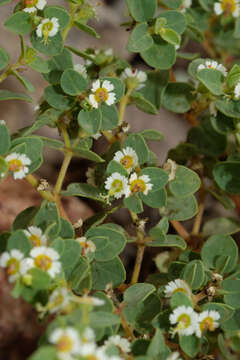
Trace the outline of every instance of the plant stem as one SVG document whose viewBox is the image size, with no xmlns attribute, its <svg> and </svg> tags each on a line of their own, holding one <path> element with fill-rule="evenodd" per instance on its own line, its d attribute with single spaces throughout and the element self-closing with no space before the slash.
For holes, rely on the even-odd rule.
<svg viewBox="0 0 240 360">
<path fill-rule="evenodd" d="M 119 106 L 119 126 L 121 126 L 124 120 L 125 112 L 127 106 L 129 101 L 129 98 L 134 88 L 129 88 L 127 91 L 126 95 L 123 96 L 120 101 Z"/>
<path fill-rule="evenodd" d="M 71 161 L 73 155 L 72 152 L 68 151 L 66 151 L 63 163 L 62 164 L 59 174 L 55 187 L 54 192 L 58 198 L 61 192 L 65 176 L 67 172 L 68 167 Z"/>
<path fill-rule="evenodd" d="M 190 235 L 186 229 L 182 226 L 180 222 L 176 221 L 172 221 L 174 220 L 170 221 L 172 225 L 176 231 L 184 240 L 188 240 L 190 237 Z"/>
<path fill-rule="evenodd" d="M 121 320 L 121 324 L 125 332 L 127 338 L 131 338 L 129 339 L 133 340 L 135 339 L 132 328 L 128 325 L 124 315 L 123 313 L 123 309 L 121 304 L 120 307 L 119 312 Z"/>
<path fill-rule="evenodd" d="M 143 257 L 145 249 L 145 245 L 142 243 L 138 243 L 137 253 L 136 258 L 134 269 L 131 280 L 131 285 L 136 284 L 138 281 L 141 268 L 143 259 Z"/>
<path fill-rule="evenodd" d="M 201 193 L 200 194 L 200 204 L 199 202 L 198 212 L 195 218 L 192 231 L 192 235 L 198 235 L 200 230 L 202 219 L 204 211 L 205 203 L 205 194 Z"/>
<path fill-rule="evenodd" d="M 70 3 L 70 21 L 66 28 L 63 30 L 62 35 L 63 41 L 65 41 L 67 37 L 69 32 L 73 26 L 75 18 L 75 15 L 78 9 L 78 5 L 73 5 L 75 4 Z"/>
</svg>

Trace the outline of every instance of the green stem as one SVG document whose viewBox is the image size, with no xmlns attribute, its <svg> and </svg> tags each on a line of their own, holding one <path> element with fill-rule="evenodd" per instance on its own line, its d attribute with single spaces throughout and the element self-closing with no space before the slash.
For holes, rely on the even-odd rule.
<svg viewBox="0 0 240 360">
<path fill-rule="evenodd" d="M 126 95 L 123 96 L 120 101 L 119 106 L 119 126 L 121 126 L 124 121 L 124 119 L 126 108 L 129 102 L 129 98 L 131 94 L 134 89 L 135 88 L 129 88 L 127 91 Z"/>
<path fill-rule="evenodd" d="M 76 13 L 78 9 L 78 5 L 73 5 L 75 4 L 70 3 L 70 21 L 69 23 L 63 31 L 62 34 L 63 39 L 64 43 L 67 37 L 69 32 L 73 26 L 74 25 L 75 17 Z"/>
</svg>

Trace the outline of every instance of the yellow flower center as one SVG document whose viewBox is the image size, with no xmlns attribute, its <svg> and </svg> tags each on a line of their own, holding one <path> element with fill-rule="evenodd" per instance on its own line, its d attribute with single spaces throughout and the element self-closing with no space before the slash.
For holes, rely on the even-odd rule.
<svg viewBox="0 0 240 360">
<path fill-rule="evenodd" d="M 186 294 L 188 292 L 183 288 L 178 288 L 174 290 L 173 293 L 174 294 L 178 292 L 182 292 Z"/>
<path fill-rule="evenodd" d="M 98 360 L 98 359 L 95 355 L 91 354 L 93 355 L 88 355 L 85 357 L 89 360 Z"/>
<path fill-rule="evenodd" d="M 100 102 L 107 101 L 109 96 L 107 89 L 103 88 L 98 88 L 95 93 L 94 95 L 95 99 L 98 103 Z"/>
<path fill-rule="evenodd" d="M 116 179 L 112 182 L 111 186 L 111 190 L 108 192 L 111 194 L 117 193 L 123 190 L 123 184 L 121 180 L 117 179 Z"/>
<path fill-rule="evenodd" d="M 222 0 L 221 6 L 223 11 L 227 14 L 231 14 L 232 13 L 236 10 L 236 4 L 235 0 Z"/>
<path fill-rule="evenodd" d="M 12 275 L 17 273 L 19 270 L 20 266 L 19 262 L 16 258 L 12 258 L 10 259 L 9 259 L 7 263 L 7 266 L 8 270 L 7 268 L 8 275 Z"/>
<path fill-rule="evenodd" d="M 41 240 L 37 235 L 31 234 L 31 237 L 30 235 L 29 239 L 32 243 L 34 246 L 40 246 L 41 244 Z"/>
<path fill-rule="evenodd" d="M 34 7 L 36 4 L 37 6 L 38 0 L 27 0 L 25 1 L 25 5 L 28 9 L 28 7 L 31 8 L 29 7 Z"/>
<path fill-rule="evenodd" d="M 191 323 L 191 319 L 189 315 L 187 314 L 183 314 L 179 316 L 177 320 L 178 321 L 178 325 L 177 328 L 180 329 L 185 329 L 189 327 Z"/>
<path fill-rule="evenodd" d="M 34 261 L 36 266 L 40 268 L 41 270 L 46 271 L 50 269 L 52 265 L 52 259 L 46 255 L 42 254 L 42 255 L 37 256 Z"/>
<path fill-rule="evenodd" d="M 141 179 L 137 179 L 133 181 L 130 186 L 130 189 L 132 193 L 143 192 L 146 190 L 146 186 L 145 182 Z"/>
<path fill-rule="evenodd" d="M 57 348 L 59 352 L 69 352 L 71 351 L 73 346 L 73 342 L 71 338 L 69 336 L 65 335 L 61 336 L 57 343 Z"/>
<path fill-rule="evenodd" d="M 120 161 L 121 165 L 127 169 L 130 169 L 133 165 L 133 158 L 129 155 L 125 155 Z"/>
<path fill-rule="evenodd" d="M 53 29 L 53 23 L 50 21 L 45 23 L 42 26 L 42 32 L 45 39 L 49 38 L 48 37 L 49 32 Z"/>
<path fill-rule="evenodd" d="M 15 172 L 20 170 L 24 167 L 21 161 L 17 159 L 12 159 L 14 160 L 10 160 L 8 164 L 9 168 L 10 171 Z"/>
<path fill-rule="evenodd" d="M 209 317 L 207 317 L 201 321 L 200 325 L 200 329 L 203 333 L 203 331 L 209 329 L 210 331 L 214 331 L 214 322 L 213 318 Z"/>
</svg>

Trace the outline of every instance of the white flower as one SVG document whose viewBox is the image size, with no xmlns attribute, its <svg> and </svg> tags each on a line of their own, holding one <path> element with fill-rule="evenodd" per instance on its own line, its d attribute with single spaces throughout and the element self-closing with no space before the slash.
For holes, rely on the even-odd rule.
<svg viewBox="0 0 240 360">
<path fill-rule="evenodd" d="M 105 348 L 106 347 L 110 345 L 114 345 L 120 348 L 121 352 L 126 353 L 132 352 L 131 351 L 131 346 L 129 341 L 125 338 L 123 338 L 119 335 L 112 335 L 114 336 L 110 336 L 104 343 Z"/>
<path fill-rule="evenodd" d="M 192 293 L 190 288 L 187 283 L 184 280 L 178 279 L 175 280 L 170 282 L 165 286 L 164 294 L 165 292 L 165 297 L 170 297 L 176 293 L 178 292 L 182 292 L 191 297 Z"/>
<path fill-rule="evenodd" d="M 90 252 L 94 252 L 96 251 L 96 247 L 94 243 L 92 242 L 94 241 L 89 240 L 85 237 L 80 237 L 76 238 L 76 241 L 80 244 L 84 251 L 84 254 L 86 254 Z"/>
<path fill-rule="evenodd" d="M 181 9 L 182 12 L 185 12 L 187 8 L 190 8 L 192 4 L 192 0 L 183 0 L 182 6 Z"/>
<path fill-rule="evenodd" d="M 201 337 L 203 332 L 207 330 L 214 331 L 219 325 L 219 323 L 217 322 L 220 318 L 220 314 L 217 311 L 213 310 L 206 310 L 199 314 L 198 318 L 198 322 L 196 328 L 196 334 L 199 338 Z"/>
<path fill-rule="evenodd" d="M 20 251 L 16 249 L 14 249 L 7 252 L 3 252 L 1 256 L 0 257 L 0 266 L 4 268 L 7 268 L 7 272 L 9 276 L 9 282 L 14 282 L 20 277 L 21 273 L 22 261 L 24 258 L 24 254 Z"/>
<path fill-rule="evenodd" d="M 24 230 L 24 232 L 31 242 L 33 246 L 38 246 L 47 245 L 47 239 L 45 235 L 43 235 L 42 230 L 39 228 L 34 226 L 30 226 L 27 230 Z"/>
<path fill-rule="evenodd" d="M 235 87 L 234 90 L 234 95 L 236 99 L 239 99 L 240 97 L 240 82 L 238 82 Z"/>
<path fill-rule="evenodd" d="M 30 253 L 30 255 L 34 260 L 34 266 L 39 268 L 43 271 L 48 273 L 53 279 L 61 270 L 61 263 L 58 261 L 60 257 L 57 251 L 54 250 L 54 249 L 43 246 L 40 246 L 33 248 Z"/>
<path fill-rule="evenodd" d="M 49 313 L 58 313 L 64 311 L 72 300 L 73 300 L 73 296 L 72 295 L 67 288 L 63 287 L 62 287 L 54 290 L 51 294 L 49 298 L 47 306 Z"/>
<path fill-rule="evenodd" d="M 21 275 L 26 275 L 28 271 L 34 267 L 34 263 L 33 259 L 29 258 L 24 258 L 21 263 L 20 270 Z"/>
<path fill-rule="evenodd" d="M 220 15 L 224 13 L 225 13 L 228 15 L 232 14 L 233 17 L 237 18 L 240 14 L 240 9 L 239 0 L 219 0 L 219 2 L 215 2 L 214 5 L 214 10 L 216 14 L 216 15 Z"/>
<path fill-rule="evenodd" d="M 90 343 L 95 341 L 95 334 L 93 330 L 91 328 L 87 327 L 86 327 L 82 335 L 81 336 L 81 341 L 83 344 Z"/>
<path fill-rule="evenodd" d="M 108 191 L 109 189 L 109 194 L 110 196 L 114 196 L 117 199 L 122 198 L 120 197 L 124 196 L 128 197 L 130 194 L 130 192 L 128 184 L 128 179 L 124 176 L 116 172 L 115 172 L 105 180 L 105 187 Z"/>
<path fill-rule="evenodd" d="M 135 173 L 133 173 L 130 178 L 129 181 L 130 189 L 130 193 L 135 194 L 133 193 L 143 192 L 144 195 L 147 195 L 149 191 L 151 191 L 153 186 L 150 182 L 150 177 L 147 175 L 142 175 L 138 177 L 139 176 Z"/>
<path fill-rule="evenodd" d="M 138 90 L 144 87 L 147 79 L 147 75 L 144 71 L 138 70 L 137 69 L 133 70 L 130 68 L 126 68 L 121 75 L 122 80 L 132 79 L 132 80 L 136 81 L 136 84 L 135 89 Z"/>
<path fill-rule="evenodd" d="M 131 147 L 127 147 L 121 151 L 117 151 L 114 156 L 113 160 L 120 163 L 128 172 L 129 174 L 138 164 L 138 157 L 136 153 Z"/>
<path fill-rule="evenodd" d="M 72 358 L 71 355 L 77 355 L 80 353 L 81 343 L 80 338 L 78 333 L 74 328 L 70 327 L 66 327 L 65 329 L 58 328 L 53 331 L 50 335 L 49 338 L 49 342 L 55 345 L 57 349 L 58 357 L 59 358 L 63 360 L 67 360 Z"/>
<path fill-rule="evenodd" d="M 181 358 L 179 352 L 173 352 L 172 354 L 168 356 L 166 360 L 181 360 Z"/>
<path fill-rule="evenodd" d="M 4 120 L 0 120 L 0 125 L 6 125 L 6 122 Z"/>
<path fill-rule="evenodd" d="M 104 348 L 97 348 L 95 344 L 96 343 L 88 343 L 81 346 L 81 356 L 85 357 L 86 359 L 103 360 L 108 360 L 109 358 L 105 352 Z"/>
<path fill-rule="evenodd" d="M 74 70 L 78 72 L 85 78 L 87 78 L 87 70 L 85 66 L 85 65 L 79 63 L 74 65 Z"/>
<path fill-rule="evenodd" d="M 23 10 L 23 11 L 28 13 L 32 13 L 38 10 L 43 10 L 43 9 L 46 5 L 46 0 L 25 0 L 25 6 L 26 6 Z"/>
<path fill-rule="evenodd" d="M 5 160 L 8 164 L 9 171 L 13 173 L 13 176 L 15 180 L 24 178 L 29 171 L 29 170 L 28 166 L 31 164 L 31 160 L 24 154 L 12 153 L 5 158 Z"/>
<path fill-rule="evenodd" d="M 89 305 L 94 306 L 101 306 L 105 304 L 105 301 L 96 297 L 94 297 L 85 295 L 80 298 L 78 298 L 78 302 Z"/>
<path fill-rule="evenodd" d="M 219 71 L 225 76 L 227 76 L 227 70 L 223 65 L 218 63 L 217 61 L 212 60 L 208 60 L 204 62 L 206 63 L 204 64 L 200 64 L 197 69 L 197 71 L 199 71 L 205 69 L 214 69 Z"/>
<path fill-rule="evenodd" d="M 38 26 L 36 32 L 37 36 L 41 38 L 44 37 L 44 42 L 47 43 L 48 39 L 48 37 L 53 37 L 58 33 L 59 29 L 59 23 L 57 18 L 55 17 L 51 18 L 52 19 L 47 18 L 43 19 L 39 25 Z"/>
<path fill-rule="evenodd" d="M 87 183 L 93 186 L 96 186 L 95 177 L 95 169 L 90 167 L 88 167 L 86 174 L 87 179 Z"/>
<path fill-rule="evenodd" d="M 195 333 L 196 326 L 198 319 L 198 314 L 194 312 L 193 308 L 184 306 L 180 306 L 176 308 L 170 316 L 169 318 L 171 324 L 177 324 L 173 331 L 172 330 L 173 336 L 176 332 L 180 335 L 191 335 Z"/>
<path fill-rule="evenodd" d="M 109 106 L 115 103 L 116 97 L 114 92 L 111 92 L 114 90 L 114 86 L 110 81 L 106 80 L 105 79 L 102 83 L 99 79 L 94 82 L 93 81 L 91 92 L 92 90 L 92 94 L 90 94 L 89 99 L 90 104 L 95 108 L 98 108 L 101 103 L 104 102 Z"/>
</svg>

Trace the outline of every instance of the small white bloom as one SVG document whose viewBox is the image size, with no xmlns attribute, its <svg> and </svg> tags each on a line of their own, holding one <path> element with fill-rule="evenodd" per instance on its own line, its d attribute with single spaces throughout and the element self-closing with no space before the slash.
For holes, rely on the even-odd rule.
<svg viewBox="0 0 240 360">
<path fill-rule="evenodd" d="M 103 348 L 97 348 L 95 343 L 88 343 L 81 346 L 81 356 L 85 357 L 86 359 L 103 360 L 108 360 L 109 358 L 105 352 Z"/>
<path fill-rule="evenodd" d="M 114 336 L 110 336 L 104 343 L 105 348 L 106 347 L 110 345 L 114 345 L 118 347 L 123 353 L 127 353 L 131 352 L 131 345 L 129 341 L 125 338 L 124 338 L 119 335 L 112 335 Z"/>
<path fill-rule="evenodd" d="M 92 93 L 89 97 L 89 101 L 91 105 L 95 108 L 98 108 L 101 103 L 104 102 L 108 105 L 110 106 L 110 105 L 114 104 L 115 100 L 116 100 L 116 96 L 114 92 L 111 92 L 114 90 L 114 86 L 110 81 L 106 80 L 105 79 L 102 83 L 99 79 L 94 82 L 93 82 L 91 91 Z"/>
<path fill-rule="evenodd" d="M 25 0 L 25 9 L 24 7 L 23 11 L 29 13 L 33 13 L 37 11 L 38 10 L 43 10 L 46 5 L 46 0 Z"/>
<path fill-rule="evenodd" d="M 64 311 L 73 299 L 73 297 L 72 295 L 67 288 L 63 287 L 62 287 L 54 290 L 51 294 L 48 301 L 47 307 L 50 314 L 64 312 Z"/>
<path fill-rule="evenodd" d="M 109 49 L 104 50 L 104 55 L 107 56 L 113 56 L 113 49 L 111 48 L 107 48 Z"/>
<path fill-rule="evenodd" d="M 82 227 L 83 223 L 83 219 L 81 218 L 79 218 L 76 223 L 73 224 L 73 228 L 76 229 L 78 229 Z"/>
<path fill-rule="evenodd" d="M 59 260 L 60 258 L 58 252 L 53 249 L 49 247 L 49 248 L 45 246 L 40 246 L 33 248 L 30 253 L 30 255 L 34 260 L 34 266 L 40 268 L 42 271 L 47 272 L 53 279 L 61 270 L 61 264 Z"/>
<path fill-rule="evenodd" d="M 208 60 L 204 62 L 206 63 L 204 64 L 200 64 L 197 69 L 197 71 L 199 71 L 205 69 L 214 69 L 219 71 L 225 76 L 227 76 L 227 70 L 223 65 L 218 63 L 217 61 L 212 60 Z"/>
<path fill-rule="evenodd" d="M 49 338 L 49 342 L 55 345 L 57 349 L 58 357 L 62 360 L 67 360 L 71 359 L 71 355 L 77 355 L 80 353 L 81 343 L 80 338 L 78 333 L 74 328 L 70 327 L 66 327 L 65 329 L 58 328 L 53 331 L 50 335 Z"/>
<path fill-rule="evenodd" d="M 180 356 L 179 352 L 173 352 L 172 354 L 168 356 L 166 360 L 182 360 Z"/>
<path fill-rule="evenodd" d="M 44 38 L 44 42 L 47 43 L 49 37 L 53 37 L 58 33 L 59 29 L 59 22 L 57 18 L 55 17 L 51 18 L 52 19 L 47 18 L 43 19 L 39 25 L 38 26 L 36 32 L 37 36 L 41 38 L 43 37 Z"/>
<path fill-rule="evenodd" d="M 20 251 L 16 249 L 14 249 L 7 252 L 3 252 L 1 256 L 0 257 L 0 266 L 4 268 L 7 268 L 7 272 L 9 277 L 9 282 L 14 282 L 20 277 L 21 263 L 24 257 L 24 254 Z"/>
<path fill-rule="evenodd" d="M 176 279 L 176 280 L 169 282 L 165 287 L 164 294 L 165 292 L 165 297 L 170 297 L 176 293 L 178 292 L 182 292 L 191 297 L 192 293 L 191 289 L 185 281 L 180 279 Z"/>
<path fill-rule="evenodd" d="M 76 238 L 76 240 L 81 246 L 84 251 L 84 254 L 86 254 L 90 252 L 94 252 L 96 251 L 96 247 L 94 243 L 92 242 L 94 241 L 89 240 L 85 237 L 80 237 Z"/>
<path fill-rule="evenodd" d="M 83 344 L 90 343 L 95 341 L 95 334 L 93 330 L 89 327 L 86 327 L 84 331 L 81 336 L 81 341 Z"/>
<path fill-rule="evenodd" d="M 105 304 L 105 301 L 96 297 L 84 295 L 80 298 L 78 298 L 78 301 L 81 303 L 94 306 L 101 306 Z"/>
<path fill-rule="evenodd" d="M 219 325 L 219 323 L 217 322 L 220 318 L 220 314 L 216 311 L 214 310 L 206 310 L 199 314 L 198 318 L 198 322 L 196 328 L 196 333 L 197 337 L 201 337 L 203 332 L 207 330 L 212 331 L 214 331 Z"/>
<path fill-rule="evenodd" d="M 145 83 L 147 79 L 147 74 L 143 71 L 135 69 L 136 70 L 134 70 L 130 68 L 126 68 L 121 75 L 122 80 L 132 79 L 132 80 L 136 81 L 136 85 L 135 89 L 138 90 L 139 90 L 145 86 Z"/>
<path fill-rule="evenodd" d="M 143 175 L 139 176 L 135 173 L 133 173 L 129 179 L 130 193 L 134 194 L 135 193 L 141 192 L 145 195 L 146 195 L 152 190 L 153 184 L 150 183 L 150 177 L 147 175 Z"/>
<path fill-rule="evenodd" d="M 185 336 L 191 335 L 195 333 L 196 325 L 198 320 L 198 316 L 190 306 L 186 307 L 187 306 L 180 306 L 176 308 L 170 316 L 169 318 L 171 324 L 177 324 L 173 331 L 172 330 L 173 336 L 176 332 L 180 335 L 187 335 Z"/>
<path fill-rule="evenodd" d="M 123 133 L 128 133 L 130 129 L 130 125 L 129 124 L 125 124 L 127 125 L 122 126 L 122 129 Z"/>
<path fill-rule="evenodd" d="M 120 197 L 124 196 L 128 197 L 130 194 L 130 192 L 128 184 L 128 179 L 124 176 L 116 172 L 115 172 L 105 180 L 105 188 L 109 191 L 109 195 L 112 196 L 113 196 L 117 199 L 122 198 Z"/>
<path fill-rule="evenodd" d="M 88 167 L 86 174 L 87 179 L 87 183 L 93 186 L 96 186 L 95 177 L 95 169 L 90 167 Z"/>
<path fill-rule="evenodd" d="M 138 166 L 138 157 L 136 153 L 133 148 L 129 147 L 127 147 L 121 151 L 117 151 L 114 156 L 113 160 L 120 163 L 128 172 L 129 173 L 136 167 Z"/>
<path fill-rule="evenodd" d="M 29 258 L 25 258 L 21 261 L 20 272 L 22 276 L 23 276 L 27 274 L 29 270 L 33 268 L 34 267 L 34 263 L 33 259 Z"/>
<path fill-rule="evenodd" d="M 41 229 L 35 226 L 31 226 L 26 230 L 24 230 L 24 232 L 31 242 L 33 246 L 43 246 L 47 245 L 47 239 L 45 235 L 43 234 Z"/>
<path fill-rule="evenodd" d="M 192 0 L 183 0 L 181 8 L 181 12 L 184 12 L 182 13 L 186 12 L 186 9 L 191 7 L 192 3 Z"/>
<path fill-rule="evenodd" d="M 236 100 L 237 98 L 237 101 L 240 97 L 240 82 L 238 82 L 235 87 L 234 90 L 234 94 Z"/>
<path fill-rule="evenodd" d="M 85 78 L 87 78 L 87 70 L 85 65 L 78 63 L 80 64 L 75 64 L 74 66 L 74 70 L 78 72 Z"/>
<path fill-rule="evenodd" d="M 97 140 L 103 135 L 101 133 L 97 133 L 97 134 L 92 135 L 92 138 L 96 140 Z"/>
<path fill-rule="evenodd" d="M 214 3 L 214 10 L 216 14 L 218 16 L 224 13 L 228 15 L 232 14 L 232 16 L 236 18 L 239 17 L 240 13 L 240 7 L 239 0 L 219 0 L 219 1 Z"/>
<path fill-rule="evenodd" d="M 0 120 L 0 125 L 6 125 L 6 122 L 4 120 Z"/>
<path fill-rule="evenodd" d="M 174 180 L 176 176 L 176 172 L 178 167 L 175 161 L 174 161 L 170 159 L 169 158 L 165 164 L 164 163 L 163 169 L 167 172 L 169 177 L 168 176 L 168 181 L 170 181 Z"/>
<path fill-rule="evenodd" d="M 31 160 L 24 154 L 12 153 L 5 158 L 5 160 L 8 164 L 9 171 L 13 173 L 13 176 L 15 180 L 24 178 L 29 171 L 29 170 L 28 166 L 31 164 Z"/>
</svg>

